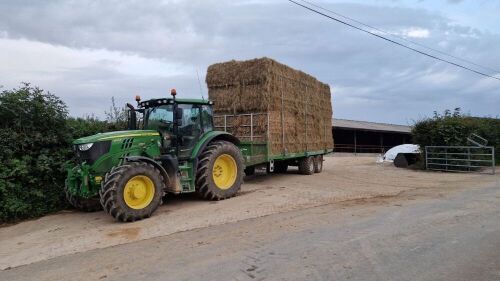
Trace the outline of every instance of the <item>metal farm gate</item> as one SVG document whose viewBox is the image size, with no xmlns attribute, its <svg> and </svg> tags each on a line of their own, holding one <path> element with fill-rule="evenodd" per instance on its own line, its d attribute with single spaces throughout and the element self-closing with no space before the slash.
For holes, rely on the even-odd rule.
<svg viewBox="0 0 500 281">
<path fill-rule="evenodd" d="M 488 146 L 426 146 L 425 149 L 426 165 L 426 169 L 434 170 L 460 172 L 480 172 L 491 171 L 492 174 L 495 174 L 495 156 L 494 147 Z"/>
</svg>

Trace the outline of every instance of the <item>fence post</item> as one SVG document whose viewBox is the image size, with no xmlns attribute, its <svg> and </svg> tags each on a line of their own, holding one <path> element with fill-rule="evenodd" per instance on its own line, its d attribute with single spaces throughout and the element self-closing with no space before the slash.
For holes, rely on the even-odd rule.
<svg viewBox="0 0 500 281">
<path fill-rule="evenodd" d="M 253 143 L 253 113 L 251 113 L 250 116 L 250 138 Z"/>
<path fill-rule="evenodd" d="M 491 147 L 492 161 L 492 173 L 494 176 L 496 167 L 495 158 L 495 148 L 493 147 Z"/>
<path fill-rule="evenodd" d="M 471 158 L 471 151 L 469 146 L 467 149 L 467 153 L 468 161 L 467 163 L 468 167 L 467 166 L 469 173 L 471 170 L 471 160 L 470 162 Z"/>
<path fill-rule="evenodd" d="M 445 147 L 445 170 L 448 171 L 448 149 L 449 148 Z"/>
<path fill-rule="evenodd" d="M 428 170 L 428 148 L 426 145 L 425 150 L 425 158 L 426 170 Z"/>
<path fill-rule="evenodd" d="M 357 154 L 357 132 L 355 129 L 354 134 L 354 152 L 356 156 Z"/>
</svg>

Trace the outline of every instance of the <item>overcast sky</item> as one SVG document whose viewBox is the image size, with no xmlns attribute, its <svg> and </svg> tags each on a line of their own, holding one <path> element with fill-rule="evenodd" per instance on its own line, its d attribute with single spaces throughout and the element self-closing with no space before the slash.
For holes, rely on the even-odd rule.
<svg viewBox="0 0 500 281">
<path fill-rule="evenodd" d="M 169 95 L 170 88 L 176 88 L 180 98 L 207 96 L 205 73 L 209 64 L 233 59 L 240 60 L 266 56 L 311 74 L 331 86 L 334 116 L 338 118 L 407 124 L 438 111 L 460 107 L 466 112 L 478 116 L 500 116 L 500 81 L 489 79 L 425 57 L 319 16 L 283 0 L 265 0 L 107 1 L 13 1 L 0 0 L 0 84 L 6 89 L 17 87 L 24 80 L 60 96 L 68 105 L 71 116 L 82 116 L 93 113 L 101 117 L 109 106 L 112 95 L 120 103 L 131 102 L 137 93 L 144 98 L 163 97 Z M 406 0 L 329 1 L 309 0 L 327 8 L 417 42 L 475 62 L 491 69 L 476 69 L 500 76 L 493 69 L 500 69 L 500 0 Z M 201 82 L 201 94 L 197 74 Z"/>
</svg>

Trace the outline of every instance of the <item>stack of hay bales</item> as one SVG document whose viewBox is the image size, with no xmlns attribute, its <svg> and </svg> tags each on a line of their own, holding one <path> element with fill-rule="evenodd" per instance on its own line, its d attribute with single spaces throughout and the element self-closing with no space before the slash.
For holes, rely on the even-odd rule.
<svg viewBox="0 0 500 281">
<path fill-rule="evenodd" d="M 254 117 L 254 140 L 269 141 L 272 155 L 306 152 L 333 148 L 333 142 L 331 126 L 332 114 L 330 88 L 313 77 L 268 58 L 263 58 L 244 61 L 230 61 L 209 66 L 206 79 L 209 91 L 209 99 L 214 102 L 214 115 L 236 115 L 226 120 L 229 132 L 244 140 L 249 140 L 250 134 L 250 128 L 243 125 L 250 125 L 249 116 L 237 116 L 242 114 L 257 113 L 264 113 Z M 214 118 L 215 126 L 224 126 L 222 118 Z M 269 129 L 267 125 L 269 117 Z"/>
</svg>

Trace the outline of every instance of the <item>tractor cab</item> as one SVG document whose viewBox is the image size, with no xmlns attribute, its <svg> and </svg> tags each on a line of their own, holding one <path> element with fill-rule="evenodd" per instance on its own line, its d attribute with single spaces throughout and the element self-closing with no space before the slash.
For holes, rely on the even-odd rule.
<svg viewBox="0 0 500 281">
<path fill-rule="evenodd" d="M 196 99 L 175 99 L 176 91 L 172 89 L 172 98 L 154 99 L 143 101 L 137 95 L 136 100 L 138 104 L 136 109 L 129 104 L 129 129 L 133 130 L 138 128 L 142 130 L 154 130 L 159 132 L 161 137 L 161 152 L 166 153 L 175 154 L 181 160 L 189 158 L 194 147 L 202 135 L 213 130 L 213 124 L 212 101 Z M 142 114 L 142 120 L 138 122 L 135 111 Z"/>
</svg>

